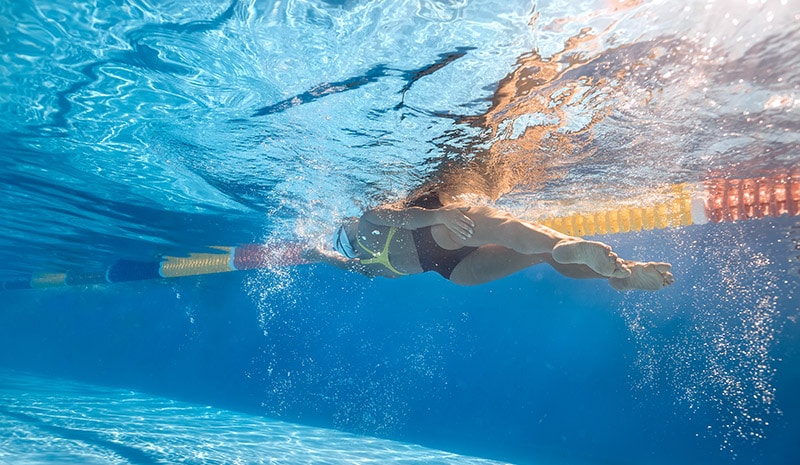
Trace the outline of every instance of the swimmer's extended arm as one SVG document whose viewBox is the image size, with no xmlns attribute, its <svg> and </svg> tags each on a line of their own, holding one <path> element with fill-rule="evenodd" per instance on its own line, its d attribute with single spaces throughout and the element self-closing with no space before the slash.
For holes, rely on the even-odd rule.
<svg viewBox="0 0 800 465">
<path fill-rule="evenodd" d="M 324 263 L 342 269 L 362 274 L 369 277 L 373 277 L 366 266 L 360 263 L 359 259 L 349 259 L 337 253 L 317 248 L 309 248 L 301 252 L 301 256 L 310 263 Z"/>
<path fill-rule="evenodd" d="M 374 209 L 366 212 L 360 219 L 376 225 L 402 228 L 407 229 L 417 229 L 438 224 L 443 224 L 449 229 L 462 237 L 467 238 L 473 234 L 474 223 L 464 212 L 468 211 L 470 207 L 445 207 L 437 209 L 426 209 L 418 207 L 411 207 L 402 209 L 384 208 Z"/>
</svg>

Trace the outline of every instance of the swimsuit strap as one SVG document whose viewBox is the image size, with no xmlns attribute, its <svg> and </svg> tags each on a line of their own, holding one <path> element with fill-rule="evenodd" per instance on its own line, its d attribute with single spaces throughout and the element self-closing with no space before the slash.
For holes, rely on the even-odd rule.
<svg viewBox="0 0 800 465">
<path fill-rule="evenodd" d="M 406 275 L 409 273 L 404 273 L 399 271 L 393 267 L 389 260 L 389 248 L 392 239 L 397 230 L 397 227 L 390 227 L 385 244 L 384 245 L 382 251 L 378 252 L 373 251 L 365 246 L 357 235 L 356 239 L 358 246 L 362 248 L 366 252 L 370 254 L 372 258 L 360 260 L 360 263 L 365 265 L 374 264 L 380 264 L 392 272 L 398 275 Z"/>
</svg>

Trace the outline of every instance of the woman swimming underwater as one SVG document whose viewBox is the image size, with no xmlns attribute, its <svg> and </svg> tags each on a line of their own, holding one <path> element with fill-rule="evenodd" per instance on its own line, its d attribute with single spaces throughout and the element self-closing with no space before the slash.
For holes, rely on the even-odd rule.
<svg viewBox="0 0 800 465">
<path fill-rule="evenodd" d="M 427 194 L 400 205 L 381 207 L 367 211 L 359 218 L 348 219 L 338 228 L 333 240 L 333 251 L 317 248 L 306 250 L 304 254 L 309 261 L 323 262 L 371 277 L 380 276 L 392 278 L 432 271 L 457 284 L 476 285 L 499 279 L 534 265 L 547 263 L 564 276 L 575 278 L 607 278 L 611 286 L 619 290 L 657 290 L 674 283 L 670 264 L 650 262 L 645 263 L 621 259 L 605 244 L 567 235 L 537 224 L 518 219 L 503 211 L 485 206 L 443 205 L 437 194 Z"/>
</svg>

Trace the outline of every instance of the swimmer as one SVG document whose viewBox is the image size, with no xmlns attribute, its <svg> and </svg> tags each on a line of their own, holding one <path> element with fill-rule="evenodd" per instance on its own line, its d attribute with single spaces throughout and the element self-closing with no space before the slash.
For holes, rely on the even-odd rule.
<svg viewBox="0 0 800 465">
<path fill-rule="evenodd" d="M 608 245 L 563 234 L 547 227 L 518 219 L 505 212 L 486 206 L 443 205 L 437 194 L 427 194 L 399 207 L 382 207 L 368 211 L 359 218 L 348 219 L 339 227 L 333 239 L 333 250 L 313 248 L 303 252 L 308 261 L 326 263 L 371 277 L 380 276 L 392 278 L 432 271 L 459 285 L 471 286 L 497 280 L 537 264 L 547 263 L 564 276 L 575 278 L 605 278 L 616 290 L 658 290 L 674 282 L 670 264 L 624 260 L 617 256 Z"/>
</svg>

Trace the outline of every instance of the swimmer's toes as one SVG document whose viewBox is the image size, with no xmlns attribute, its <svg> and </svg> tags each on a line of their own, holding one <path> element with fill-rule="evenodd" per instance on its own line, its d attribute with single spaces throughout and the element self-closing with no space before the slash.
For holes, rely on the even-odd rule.
<svg viewBox="0 0 800 465">
<path fill-rule="evenodd" d="M 624 260 L 620 259 L 617 257 L 614 263 L 614 268 L 611 273 L 610 277 L 619 278 L 625 278 L 631 276 L 632 272 L 630 268 L 625 264 Z"/>
<path fill-rule="evenodd" d="M 661 275 L 663 284 L 664 287 L 670 285 L 674 283 L 674 277 L 671 271 L 671 264 L 667 263 L 650 263 L 649 265 L 654 269 Z"/>
<path fill-rule="evenodd" d="M 658 272 L 662 273 L 666 273 L 670 272 L 671 268 L 671 264 L 667 263 L 650 263 Z"/>
<path fill-rule="evenodd" d="M 611 277 L 609 280 L 610 284 L 617 290 L 658 290 L 674 283 L 674 277 L 670 271 L 671 265 L 667 263 L 650 263 L 628 262 L 626 263 L 632 274 L 627 278 L 619 278 Z"/>
</svg>

